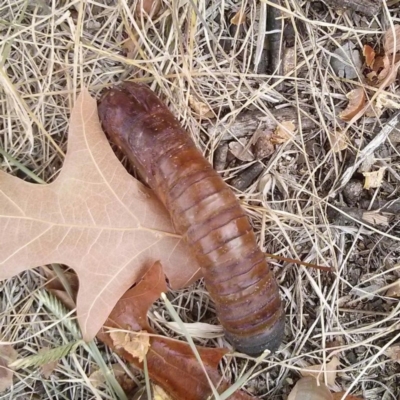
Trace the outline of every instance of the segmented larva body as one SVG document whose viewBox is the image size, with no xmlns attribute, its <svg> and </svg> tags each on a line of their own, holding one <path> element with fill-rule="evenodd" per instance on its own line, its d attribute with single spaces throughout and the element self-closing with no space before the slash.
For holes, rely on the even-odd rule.
<svg viewBox="0 0 400 400">
<path fill-rule="evenodd" d="M 267 349 L 275 352 L 281 341 L 284 329 L 284 314 L 276 281 L 263 254 L 257 245 L 255 235 L 247 217 L 233 192 L 204 157 L 188 134 L 156 95 L 147 86 L 129 82 L 124 83 L 107 91 L 102 97 L 99 107 L 99 115 L 105 131 L 113 142 L 117 144 L 133 163 L 142 177 L 163 203 L 170 214 L 176 230 L 183 235 L 201 266 L 207 289 L 215 303 L 218 317 L 225 331 L 226 338 L 237 350 L 250 355 L 256 355 Z"/>
</svg>

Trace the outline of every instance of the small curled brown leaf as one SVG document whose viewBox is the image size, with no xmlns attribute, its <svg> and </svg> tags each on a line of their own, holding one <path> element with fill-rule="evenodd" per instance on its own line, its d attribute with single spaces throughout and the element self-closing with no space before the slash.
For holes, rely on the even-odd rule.
<svg viewBox="0 0 400 400">
<path fill-rule="evenodd" d="M 339 118 L 345 121 L 349 121 L 357 115 L 364 107 L 366 103 L 366 99 L 365 92 L 363 88 L 356 88 L 347 94 L 347 98 L 349 99 L 349 103 L 346 108 L 339 114 Z M 363 115 L 359 115 L 360 118 Z"/>
<path fill-rule="evenodd" d="M 295 131 L 296 127 L 293 121 L 282 121 L 276 128 L 274 133 L 271 138 L 271 143 L 275 145 L 283 144 L 289 141 L 293 138 Z"/>
<path fill-rule="evenodd" d="M 245 23 L 246 21 L 246 16 L 247 18 L 245 11 L 242 9 L 241 9 L 230 19 L 231 24 L 236 25 L 240 25 Z"/>
<path fill-rule="evenodd" d="M 383 69 L 379 72 L 378 77 L 378 82 L 376 86 L 382 87 L 383 89 L 389 86 L 396 81 L 397 77 L 398 70 L 400 66 L 400 61 L 399 63 L 398 57 L 389 56 L 385 55 L 383 59 L 383 65 L 384 65 Z"/>
<path fill-rule="evenodd" d="M 363 54 L 365 58 L 366 65 L 371 68 L 372 68 L 375 61 L 375 58 L 376 54 L 374 50 L 371 46 L 367 45 L 364 45 L 363 50 Z"/>
</svg>

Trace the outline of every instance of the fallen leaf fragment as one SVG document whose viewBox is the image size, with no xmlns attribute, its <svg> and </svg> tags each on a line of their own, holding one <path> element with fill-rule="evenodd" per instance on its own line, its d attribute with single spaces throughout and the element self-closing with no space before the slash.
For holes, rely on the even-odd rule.
<svg viewBox="0 0 400 400">
<path fill-rule="evenodd" d="M 10 345 L 0 345 L 0 393 L 3 392 L 13 385 L 13 370 L 7 366 L 17 359 L 18 355 L 17 351 Z"/>
<path fill-rule="evenodd" d="M 145 358 L 150 346 L 150 341 L 149 334 L 144 331 L 132 333 L 128 332 L 116 331 L 111 331 L 110 336 L 116 349 L 123 349 L 133 356 L 133 357 L 138 358 L 139 362 L 143 362 L 144 358 Z"/>
<path fill-rule="evenodd" d="M 133 381 L 120 364 L 116 363 L 111 365 L 111 370 L 115 377 L 118 382 L 126 393 L 131 392 L 136 386 L 135 382 Z M 105 385 L 106 379 L 102 371 L 100 369 L 91 373 L 89 377 L 91 384 L 96 388 L 100 387 Z"/>
<path fill-rule="evenodd" d="M 376 97 L 374 101 L 370 104 L 364 114 L 368 117 L 380 117 L 386 109 L 400 109 L 400 102 L 395 101 L 394 99 L 390 98 L 386 92 L 380 92 Z"/>
<path fill-rule="evenodd" d="M 376 106 L 376 102 L 375 100 L 372 104 L 370 101 L 370 103 L 366 109 L 364 114 L 366 117 L 373 118 L 378 118 L 383 114 L 384 110 Z"/>
<path fill-rule="evenodd" d="M 213 118 L 214 114 L 209 105 L 203 102 L 198 100 L 195 96 L 191 95 L 189 97 L 189 104 L 190 106 L 200 118 Z"/>
<path fill-rule="evenodd" d="M 365 75 L 367 79 L 366 79 L 368 84 L 372 86 L 377 86 L 379 85 L 381 81 L 378 77 L 382 78 L 382 76 L 386 76 L 388 72 L 388 70 L 384 71 L 382 70 L 385 70 L 385 63 L 387 63 L 387 61 L 388 57 L 384 55 L 377 55 L 373 56 L 375 57 L 372 65 L 365 70 Z"/>
<path fill-rule="evenodd" d="M 375 188 L 379 188 L 382 184 L 386 167 L 382 167 L 377 170 L 378 171 L 367 172 L 363 172 L 364 178 L 365 176 L 364 188 L 368 190 L 368 189 Z"/>
<path fill-rule="evenodd" d="M 207 398 L 212 394 L 209 384 L 202 367 L 197 360 L 188 344 L 155 335 L 150 335 L 150 346 L 146 356 L 148 373 L 152 381 L 163 388 L 172 398 L 191 400 L 201 400 Z M 168 291 L 163 270 L 161 264 L 157 262 L 147 271 L 140 282 L 124 294 L 115 307 L 105 325 L 112 328 L 123 329 L 130 327 L 134 330 L 145 330 L 152 332 L 147 320 L 147 313 L 149 308 L 160 296 L 162 292 L 166 293 Z M 207 373 L 219 392 L 226 390 L 229 386 L 228 382 L 223 379 L 218 370 L 219 363 L 228 350 L 219 348 L 207 348 L 196 346 Z M 133 364 L 137 367 L 143 369 L 144 365 L 123 348 L 116 349 L 107 329 L 103 329 L 97 337 L 116 352 L 128 362 Z M 254 398 L 239 390 L 231 396 L 228 400 L 249 400 Z"/>
<path fill-rule="evenodd" d="M 326 365 L 315 365 L 307 367 L 305 370 L 301 371 L 301 374 L 306 377 L 307 376 L 314 377 L 312 378 L 318 379 L 322 382 L 324 382 L 326 374 L 326 383 L 331 386 L 335 383 L 337 371 L 337 366 L 341 364 L 335 355 Z"/>
<path fill-rule="evenodd" d="M 172 286 L 176 288 L 188 285 L 199 277 L 199 270 L 194 260 L 190 260 L 190 255 L 182 239 L 176 236 L 168 214 L 154 194 L 129 174 L 114 154 L 98 120 L 96 101 L 83 88 L 72 111 L 69 130 L 67 154 L 62 168 L 56 180 L 47 185 L 32 184 L 0 171 L 0 280 L 6 279 L 32 268 L 57 262 L 68 266 L 77 273 L 79 280 L 79 289 L 77 297 L 77 316 L 84 340 L 89 341 L 95 337 L 120 297 L 142 276 L 144 269 L 157 260 L 164 260 L 165 271 Z"/>
<path fill-rule="evenodd" d="M 347 136 L 345 132 L 341 130 L 336 130 L 333 132 L 329 132 L 330 141 L 331 147 L 333 152 L 337 153 L 344 150 L 348 147 L 348 140 Z"/>
<path fill-rule="evenodd" d="M 400 50 L 400 25 L 395 25 L 393 28 L 391 27 L 386 31 L 383 42 L 384 50 L 386 55 L 394 54 L 398 53 Z"/>
<path fill-rule="evenodd" d="M 354 295 L 362 299 L 372 300 L 376 295 L 377 291 L 381 288 L 381 286 L 377 284 L 373 284 L 361 288 L 357 287 L 353 287 L 350 292 L 350 294 Z"/>
<path fill-rule="evenodd" d="M 383 92 L 381 94 L 380 92 L 376 98 L 376 106 L 379 108 L 384 109 L 382 108 L 391 109 L 400 109 L 400 102 L 397 101 L 389 97 L 387 93 Z"/>
<path fill-rule="evenodd" d="M 380 72 L 377 77 L 378 81 L 374 86 L 383 88 L 386 88 L 396 81 L 397 77 L 398 70 L 400 66 L 400 61 L 393 61 L 393 57 L 385 55 L 383 59 L 384 67 Z"/>
<path fill-rule="evenodd" d="M 121 47 L 125 52 L 127 58 L 130 59 L 134 59 L 138 49 L 137 47 L 137 43 L 135 43 L 130 37 L 124 41 Z"/>
<path fill-rule="evenodd" d="M 190 347 L 187 343 L 169 339 L 158 335 L 150 336 L 150 347 L 147 355 L 148 371 L 150 379 L 155 382 L 174 398 L 189 400 L 202 400 L 211 396 L 211 390 L 206 377 L 201 366 L 197 361 Z M 152 332 L 147 319 L 147 312 L 151 305 L 159 298 L 161 293 L 168 291 L 163 269 L 160 263 L 156 261 L 147 271 L 137 284 L 126 292 L 117 303 L 102 329 L 96 337 L 127 361 L 138 368 L 143 369 L 143 365 L 138 359 L 122 348 L 116 349 L 110 336 L 110 328 L 124 329 L 129 328 L 136 331 L 144 330 Z M 218 365 L 221 359 L 228 351 L 227 349 L 207 348 L 196 346 L 208 374 L 221 393 L 229 387 L 229 383 L 222 378 L 218 370 Z M 257 399 L 238 389 L 228 400 L 246 400 Z M 94 372 L 91 378 L 95 381 L 101 378 Z M 58 286 L 59 282 L 54 279 L 53 284 Z M 117 380 L 119 375 L 115 372 Z"/>
<path fill-rule="evenodd" d="M 231 24 L 236 25 L 240 25 L 246 22 L 246 18 L 247 18 L 246 14 L 243 9 L 240 9 L 240 10 L 236 12 L 234 16 L 230 19 Z"/>
<path fill-rule="evenodd" d="M 294 47 L 288 47 L 284 49 L 283 62 L 283 75 L 285 76 L 295 69 L 296 65 L 296 48 Z"/>
<path fill-rule="evenodd" d="M 157 385 L 153 385 L 153 400 L 173 400 L 161 387 Z"/>
<path fill-rule="evenodd" d="M 58 361 L 51 361 L 53 362 L 48 362 L 48 363 L 41 366 L 41 375 L 47 379 L 49 379 L 51 375 L 54 371 L 56 368 L 58 364 Z M 40 354 L 48 352 L 50 349 L 50 348 L 46 346 L 39 349 L 38 354 Z"/>
<path fill-rule="evenodd" d="M 362 217 L 363 220 L 373 225 L 388 226 L 391 219 L 389 215 L 382 214 L 376 211 L 364 211 Z"/>
<path fill-rule="evenodd" d="M 387 290 L 385 295 L 388 297 L 399 298 L 400 298 L 400 280 L 398 280 Z"/>
<path fill-rule="evenodd" d="M 93 387 L 98 388 L 104 385 L 106 381 L 104 375 L 100 369 L 96 370 L 89 375 L 89 379 Z"/>
<path fill-rule="evenodd" d="M 229 149 L 232 154 L 238 159 L 245 162 L 249 162 L 254 160 L 254 156 L 252 152 L 250 150 L 248 145 L 244 143 L 243 144 L 243 138 L 241 142 L 235 141 L 230 142 L 229 145 Z"/>
<path fill-rule="evenodd" d="M 41 270 L 43 274 L 47 279 L 45 284 L 45 288 L 62 302 L 67 308 L 71 310 L 76 307 L 76 294 L 79 288 L 79 281 L 77 275 L 72 271 L 63 271 L 63 278 L 65 281 L 63 284 L 59 279 L 54 271 L 46 266 L 42 266 Z M 69 286 L 70 294 L 65 291 L 65 289 L 64 284 L 65 284 Z"/>
<path fill-rule="evenodd" d="M 372 168 L 375 163 L 375 154 L 373 153 L 365 157 L 364 161 L 363 162 L 358 169 L 358 172 L 370 172 Z"/>
<path fill-rule="evenodd" d="M 387 356 L 395 362 L 400 363 L 400 345 L 392 345 L 387 348 L 384 353 Z"/>
<path fill-rule="evenodd" d="M 374 50 L 371 46 L 367 45 L 364 45 L 363 50 L 363 54 L 365 58 L 366 65 L 371 68 L 372 68 L 375 61 L 375 55 L 376 55 Z"/>
<path fill-rule="evenodd" d="M 344 397 L 342 396 L 344 396 L 346 392 L 336 392 L 338 393 L 333 393 L 333 400 L 364 400 L 363 398 L 351 395 L 347 395 Z"/>
<path fill-rule="evenodd" d="M 349 103 L 346 108 L 339 114 L 339 118 L 345 121 L 349 121 L 353 119 L 356 115 L 360 113 L 364 107 L 366 103 L 366 97 L 365 92 L 363 88 L 356 88 L 349 92 L 346 97 L 349 99 Z M 359 115 L 360 118 L 363 115 Z"/>
<path fill-rule="evenodd" d="M 291 140 L 293 137 L 295 130 L 295 125 L 293 121 L 282 121 L 277 127 L 271 139 L 271 143 L 274 144 L 283 144 Z"/>
<path fill-rule="evenodd" d="M 161 0 L 138 0 L 137 5 L 135 9 L 135 12 L 136 16 L 140 17 L 144 14 L 146 14 L 153 18 L 157 16 L 160 10 L 162 2 Z"/>
<path fill-rule="evenodd" d="M 359 75 L 361 70 L 362 64 L 360 53 L 356 48 L 355 44 L 349 41 L 340 47 L 336 49 L 331 60 L 331 65 L 336 75 L 342 78 L 351 79 L 356 79 Z"/>
<path fill-rule="evenodd" d="M 312 377 L 304 377 L 299 380 L 294 387 L 288 396 L 288 400 L 333 400 L 333 397 L 330 391 L 326 385 Z"/>
</svg>

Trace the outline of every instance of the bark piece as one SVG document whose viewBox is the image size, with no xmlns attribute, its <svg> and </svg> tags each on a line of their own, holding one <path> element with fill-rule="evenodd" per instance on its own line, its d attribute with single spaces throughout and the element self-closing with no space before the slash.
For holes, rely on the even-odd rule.
<svg viewBox="0 0 400 400">
<path fill-rule="evenodd" d="M 360 203 L 361 208 L 368 210 L 368 209 L 372 210 L 376 210 L 380 209 L 380 211 L 397 215 L 398 214 L 400 214 L 400 199 L 396 199 L 391 201 L 381 200 L 375 200 L 371 206 L 370 205 L 371 201 L 369 200 L 362 200 Z"/>
<path fill-rule="evenodd" d="M 219 172 L 224 170 L 225 168 L 229 148 L 227 143 L 221 143 L 217 148 L 215 152 L 214 159 L 214 169 Z"/>
<path fill-rule="evenodd" d="M 222 136 L 220 140 L 231 140 L 233 137 L 238 138 L 253 134 L 257 129 L 274 131 L 277 126 L 277 122 L 289 121 L 293 121 L 297 130 L 298 128 L 298 112 L 293 106 L 281 109 L 275 109 L 269 110 L 271 115 L 259 110 L 253 110 L 244 112 L 240 114 L 231 122 L 220 122 L 218 125 L 214 126 L 209 125 L 208 130 L 209 135 L 215 137 Z M 315 125 L 314 121 L 304 116 L 301 116 L 301 125 L 303 131 L 309 131 L 316 126 Z"/>
<path fill-rule="evenodd" d="M 241 191 L 243 191 L 249 187 L 253 182 L 261 173 L 263 171 L 264 167 L 261 163 L 255 163 L 246 169 L 237 177 L 232 180 L 231 185 L 237 189 Z"/>
<path fill-rule="evenodd" d="M 282 38 L 284 27 L 284 20 L 281 18 L 282 14 L 281 10 L 277 8 L 272 5 L 268 5 L 267 10 L 267 32 L 274 32 L 267 35 L 268 45 L 268 65 L 270 73 L 274 75 L 282 76 L 283 66 L 283 53 Z M 279 91 L 282 89 L 282 82 L 276 86 L 276 90 Z M 281 1 L 279 0 L 273 0 L 270 2 L 280 5 Z M 276 82 L 276 79 L 272 80 Z"/>
<path fill-rule="evenodd" d="M 377 15 L 380 13 L 382 6 L 382 0 L 324 0 L 326 4 L 334 8 L 349 9 L 372 17 Z"/>
</svg>

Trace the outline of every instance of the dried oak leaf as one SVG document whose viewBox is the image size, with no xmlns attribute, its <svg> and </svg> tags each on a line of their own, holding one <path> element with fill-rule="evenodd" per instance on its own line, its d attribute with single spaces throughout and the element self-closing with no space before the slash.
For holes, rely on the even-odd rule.
<svg viewBox="0 0 400 400">
<path fill-rule="evenodd" d="M 396 344 L 398 345 L 392 345 L 386 349 L 387 350 L 383 353 L 390 358 L 395 362 L 400 363 L 400 345 Z"/>
<path fill-rule="evenodd" d="M 149 15 L 152 18 L 156 17 L 160 11 L 162 3 L 162 1 L 160 0 L 138 0 L 135 10 L 135 14 L 138 18 L 139 17 L 143 14 Z"/>
<path fill-rule="evenodd" d="M 320 382 L 313 377 L 304 377 L 299 380 L 294 387 L 288 396 L 288 400 L 307 400 L 305 399 L 314 400 L 333 400 L 333 396 L 328 388 L 324 383 Z"/>
<path fill-rule="evenodd" d="M 395 25 L 393 28 L 391 27 L 387 30 L 384 36 L 383 45 L 385 54 L 387 55 L 394 54 L 398 53 L 400 50 L 400 25 Z"/>
<path fill-rule="evenodd" d="M 393 59 L 393 56 L 384 55 L 383 59 L 383 63 L 384 67 L 379 73 L 377 77 L 377 83 L 374 84 L 374 86 L 383 88 L 383 89 L 389 86 L 394 83 L 397 77 L 398 70 L 400 66 L 400 62 L 397 58 Z"/>
<path fill-rule="evenodd" d="M 332 151 L 336 153 L 345 150 L 348 146 L 348 140 L 347 136 L 345 132 L 341 130 L 335 130 L 334 132 L 330 132 L 329 135 Z"/>
<path fill-rule="evenodd" d="M 238 159 L 245 162 L 249 162 L 254 160 L 254 156 L 245 140 L 243 139 L 239 141 L 233 141 L 229 143 L 229 149 L 232 154 Z"/>
<path fill-rule="evenodd" d="M 131 392 L 136 386 L 135 382 L 131 378 L 126 372 L 124 368 L 119 364 L 111 364 L 111 370 L 116 379 L 121 386 L 125 392 Z M 96 370 L 90 374 L 89 379 L 92 385 L 96 388 L 104 386 L 106 382 L 106 378 L 101 370 Z"/>
<path fill-rule="evenodd" d="M 385 63 L 386 61 L 387 64 L 387 60 L 385 61 L 385 58 L 387 59 L 387 56 L 379 55 L 375 55 L 371 66 L 366 69 L 364 73 L 365 73 L 367 83 L 372 86 L 377 86 L 380 82 L 379 77 L 386 76 L 388 71 L 382 72 L 385 68 Z"/>
<path fill-rule="evenodd" d="M 203 102 L 198 100 L 195 96 L 191 95 L 189 97 L 189 104 L 193 111 L 201 118 L 213 118 L 214 114 L 209 105 Z"/>
<path fill-rule="evenodd" d="M 271 138 L 271 143 L 274 144 L 283 144 L 289 141 L 293 138 L 296 127 L 293 121 L 282 121 L 277 127 L 272 137 Z"/>
<path fill-rule="evenodd" d="M 360 53 L 357 48 L 355 44 L 349 41 L 345 43 L 341 46 L 336 49 L 331 59 L 331 65 L 333 69 L 337 76 L 348 79 L 355 79 L 358 77 L 361 70 L 362 64 Z"/>
<path fill-rule="evenodd" d="M 203 369 L 196 359 L 190 346 L 186 343 L 155 335 L 150 335 L 150 346 L 146 355 L 148 373 L 152 381 L 163 388 L 172 398 L 186 400 L 201 400 L 209 397 L 212 393 Z M 160 296 L 162 292 L 167 292 L 167 288 L 164 273 L 160 263 L 156 262 L 145 274 L 142 279 L 137 285 L 127 291 L 118 302 L 105 324 L 103 330 L 96 336 L 127 361 L 142 369 L 144 368 L 143 363 L 123 348 L 115 348 L 114 344 L 109 332 L 109 328 L 140 330 L 145 330 L 152 332 L 147 320 L 147 313 L 149 308 Z M 227 353 L 228 349 L 214 348 L 196 347 L 209 377 L 220 393 L 230 386 L 219 374 L 218 365 L 222 357 Z M 237 391 L 228 399 L 233 400 L 249 400 L 254 398 L 241 391 Z"/>
<path fill-rule="evenodd" d="M 117 349 L 123 349 L 129 353 L 134 357 L 138 358 L 139 362 L 143 362 L 144 358 L 145 358 L 150 346 L 150 338 L 148 333 L 144 331 L 132 333 L 133 332 L 114 331 L 109 332 L 111 338 L 113 342 L 113 346 Z"/>
<path fill-rule="evenodd" d="M 230 23 L 234 25 L 240 25 L 245 23 L 246 21 L 247 16 L 244 10 L 242 9 L 240 9 L 240 10 L 236 12 L 232 18 L 231 17 Z"/>
<path fill-rule="evenodd" d="M 364 188 L 368 190 L 368 189 L 375 188 L 379 188 L 382 184 L 386 167 L 382 167 L 377 170 L 378 171 L 367 172 L 363 172 L 364 178 L 365 176 Z"/>
<path fill-rule="evenodd" d="M 337 371 L 337 366 L 341 364 L 335 355 L 326 365 L 315 365 L 307 367 L 300 373 L 304 376 L 310 376 L 320 380 L 322 382 L 324 382 L 326 374 L 326 383 L 331 386 L 335 383 Z"/>
<path fill-rule="evenodd" d="M 77 297 L 77 316 L 84 340 L 91 340 L 100 329 L 120 297 L 142 275 L 145 268 L 156 260 L 164 260 L 165 270 L 172 286 L 176 288 L 185 286 L 199 277 L 199 270 L 194 261 L 189 258 L 189 253 L 182 239 L 176 235 L 167 212 L 152 192 L 128 174 L 113 152 L 102 130 L 98 119 L 96 101 L 83 89 L 72 112 L 69 130 L 67 155 L 58 178 L 49 185 L 32 184 L 0 171 L 0 279 L 7 279 L 25 270 L 47 264 L 58 263 L 69 266 L 77 273 L 79 280 L 79 289 Z"/>
<path fill-rule="evenodd" d="M 362 115 L 361 111 L 362 111 L 366 103 L 366 99 L 365 92 L 363 88 L 357 88 L 350 91 L 347 95 L 348 100 L 349 98 L 349 103 L 346 108 L 339 114 L 339 118 L 345 121 L 349 121 L 353 119 L 357 114 L 359 119 Z"/>
<path fill-rule="evenodd" d="M 396 25 L 393 29 L 390 27 L 385 34 L 383 42 L 384 54 L 379 56 L 376 56 L 373 63 L 370 67 L 371 71 L 365 75 L 370 85 L 384 89 L 392 84 L 396 80 L 399 67 L 400 67 L 400 55 L 398 54 L 400 50 L 400 25 Z"/>
<path fill-rule="evenodd" d="M 12 386 L 13 380 L 13 370 L 7 366 L 17 359 L 18 354 L 11 345 L 0 345 L 0 393 L 3 392 Z"/>
<path fill-rule="evenodd" d="M 365 62 L 367 66 L 368 67 L 372 68 L 375 61 L 375 57 L 376 55 L 374 50 L 371 46 L 367 45 L 364 45 L 363 50 L 363 54 L 365 58 Z"/>
</svg>

